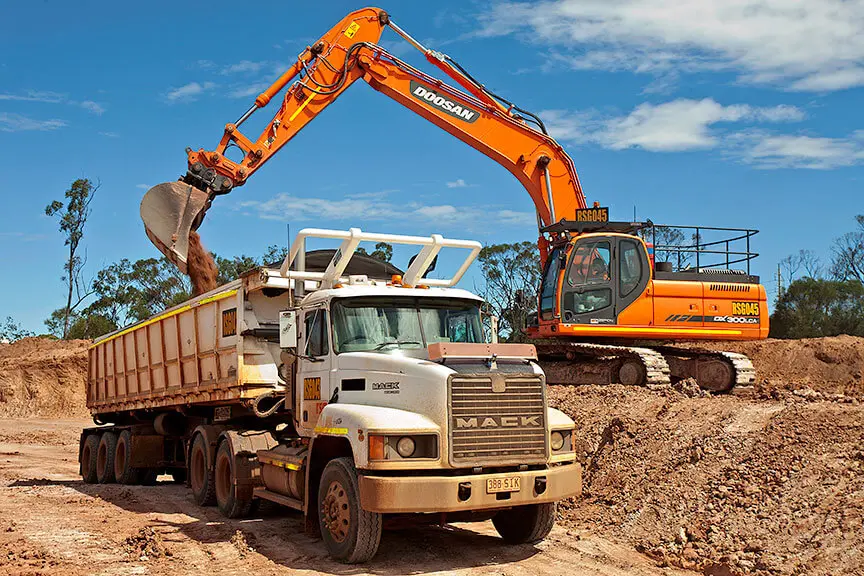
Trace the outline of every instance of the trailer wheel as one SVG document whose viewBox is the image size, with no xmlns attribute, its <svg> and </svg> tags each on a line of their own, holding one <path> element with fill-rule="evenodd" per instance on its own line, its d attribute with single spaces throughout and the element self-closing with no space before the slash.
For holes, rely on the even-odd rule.
<svg viewBox="0 0 864 576">
<path fill-rule="evenodd" d="M 190 453 L 189 471 L 191 483 L 191 487 L 196 503 L 201 506 L 212 506 L 215 502 L 215 490 L 214 469 L 208 465 L 206 439 L 199 433 L 194 439 Z"/>
<path fill-rule="evenodd" d="M 248 516 L 251 512 L 253 501 L 251 490 L 251 476 L 240 470 L 230 442 L 224 439 L 220 444 L 216 454 L 214 475 L 216 499 L 217 505 L 223 515 L 229 518 L 239 518 Z"/>
<path fill-rule="evenodd" d="M 537 542 L 546 538 L 554 526 L 556 517 L 556 502 L 520 506 L 499 512 L 493 517 L 492 522 L 499 534 L 505 542 L 512 544 L 531 543 Z"/>
<path fill-rule="evenodd" d="M 81 460 L 80 462 L 82 478 L 85 483 L 92 484 L 98 482 L 97 471 L 97 456 L 100 439 L 100 435 L 95 433 L 87 436 L 84 440 L 81 451 Z"/>
<path fill-rule="evenodd" d="M 115 469 L 114 462 L 118 438 L 116 433 L 112 431 L 108 431 L 103 433 L 98 446 L 97 456 L 96 460 L 97 464 L 97 478 L 99 483 L 111 483 L 115 482 Z"/>
<path fill-rule="evenodd" d="M 131 467 L 131 460 L 132 434 L 130 430 L 125 430 L 120 434 L 116 443 L 116 447 L 114 459 L 114 474 L 115 478 L 118 483 L 127 485 L 136 484 L 140 481 L 140 470 Z"/>
<path fill-rule="evenodd" d="M 357 473 L 352 458 L 343 457 L 331 460 L 326 466 L 321 477 L 318 494 L 318 508 L 321 533 L 325 544 L 331 557 L 344 563 L 360 563 L 368 561 L 375 555 L 380 543 L 382 527 L 382 514 L 364 511 L 360 506 Z"/>
</svg>

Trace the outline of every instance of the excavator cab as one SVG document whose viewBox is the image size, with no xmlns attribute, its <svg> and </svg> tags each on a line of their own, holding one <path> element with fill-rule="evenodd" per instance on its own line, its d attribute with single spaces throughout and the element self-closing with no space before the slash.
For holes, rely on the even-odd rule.
<svg viewBox="0 0 864 576">
<path fill-rule="evenodd" d="M 210 195 L 194 186 L 181 181 L 158 184 L 149 189 L 143 198 L 140 207 L 140 213 L 148 237 L 161 252 L 185 274 L 187 270 L 187 261 L 189 246 L 189 236 L 199 226 L 210 201 Z"/>
<path fill-rule="evenodd" d="M 554 248 L 547 261 L 541 293 L 540 317 L 544 320 L 552 320 L 555 315 L 555 304 L 558 299 L 561 320 L 567 324 L 606 325 L 616 324 L 618 314 L 633 303 L 646 289 L 651 276 L 647 250 L 638 238 L 622 234 L 588 234 L 580 237 L 571 244 Z"/>
</svg>

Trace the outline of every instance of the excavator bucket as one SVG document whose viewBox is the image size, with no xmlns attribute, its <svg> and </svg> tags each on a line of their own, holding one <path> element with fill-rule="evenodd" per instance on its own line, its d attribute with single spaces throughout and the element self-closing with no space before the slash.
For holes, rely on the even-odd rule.
<svg viewBox="0 0 864 576">
<path fill-rule="evenodd" d="M 176 181 L 157 185 L 148 190 L 141 201 L 140 214 L 145 226 L 146 234 L 158 249 L 184 273 L 187 273 L 187 257 L 189 245 L 189 236 L 192 231 L 197 217 L 208 202 L 208 194 L 184 182 Z"/>
</svg>

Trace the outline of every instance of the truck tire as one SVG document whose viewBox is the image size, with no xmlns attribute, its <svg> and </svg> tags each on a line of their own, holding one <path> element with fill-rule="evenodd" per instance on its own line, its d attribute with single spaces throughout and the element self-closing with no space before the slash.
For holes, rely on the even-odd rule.
<svg viewBox="0 0 864 576">
<path fill-rule="evenodd" d="M 103 433 L 99 443 L 97 454 L 97 478 L 99 483 L 111 483 L 115 482 L 114 461 L 118 437 L 116 433 L 112 431 L 108 431 Z"/>
<path fill-rule="evenodd" d="M 240 518 L 248 516 L 251 511 L 253 502 L 251 486 L 251 478 L 238 477 L 238 474 L 243 475 L 236 462 L 236 456 L 233 452 L 231 442 L 223 440 L 220 444 L 216 454 L 214 472 L 216 503 L 223 515 L 229 518 Z"/>
<path fill-rule="evenodd" d="M 208 462 L 206 441 L 203 435 L 197 434 L 194 440 L 190 451 L 189 466 L 190 483 L 194 498 L 197 504 L 201 506 L 211 506 L 215 504 L 215 489 L 214 468 L 210 466 Z"/>
<path fill-rule="evenodd" d="M 116 443 L 116 447 L 114 459 L 114 475 L 117 482 L 121 484 L 130 485 L 139 483 L 140 479 L 140 469 L 132 468 L 131 463 L 132 434 L 130 430 L 125 430 L 120 434 Z"/>
<path fill-rule="evenodd" d="M 81 472 L 82 478 L 85 483 L 92 484 L 98 482 L 97 471 L 97 457 L 100 440 L 100 435 L 95 433 L 87 436 L 84 440 L 81 451 Z"/>
<path fill-rule="evenodd" d="M 331 557 L 341 562 L 350 564 L 366 562 L 372 559 L 376 553 L 380 543 L 382 528 L 382 514 L 364 511 L 360 506 L 357 472 L 354 466 L 352 458 L 344 457 L 331 460 L 326 466 L 320 479 L 317 503 L 320 528 L 325 545 Z"/>
<path fill-rule="evenodd" d="M 520 506 L 499 512 L 493 517 L 492 522 L 502 539 L 509 544 L 534 543 L 544 539 L 550 532 L 555 524 L 556 516 L 556 502 Z"/>
</svg>

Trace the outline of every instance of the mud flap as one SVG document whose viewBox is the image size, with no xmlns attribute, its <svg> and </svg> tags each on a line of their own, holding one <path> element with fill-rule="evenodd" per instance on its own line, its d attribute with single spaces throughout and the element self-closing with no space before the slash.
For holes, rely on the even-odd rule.
<svg viewBox="0 0 864 576">
<path fill-rule="evenodd" d="M 157 248 L 183 272 L 187 274 L 187 259 L 189 244 L 189 236 L 198 215 L 205 207 L 209 198 L 208 194 L 184 182 L 176 181 L 156 185 L 145 193 L 140 206 L 140 214 L 144 223 L 146 234 Z"/>
</svg>

